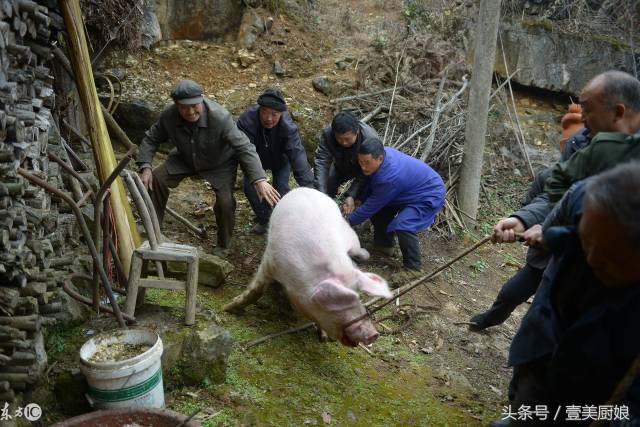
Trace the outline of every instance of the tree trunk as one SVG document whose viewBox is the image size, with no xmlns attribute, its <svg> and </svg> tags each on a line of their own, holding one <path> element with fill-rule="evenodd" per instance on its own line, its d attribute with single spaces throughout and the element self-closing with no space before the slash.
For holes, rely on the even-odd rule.
<svg viewBox="0 0 640 427">
<path fill-rule="evenodd" d="M 487 124 L 488 107 L 495 57 L 498 27 L 500 15 L 500 0 L 481 0 L 480 7 L 480 13 L 475 34 L 473 71 L 470 86 L 470 94 L 465 135 L 465 142 L 460 179 L 457 190 L 459 207 L 464 214 L 465 221 L 469 225 L 474 223 L 477 216 L 483 160 L 483 154 Z"/>
</svg>

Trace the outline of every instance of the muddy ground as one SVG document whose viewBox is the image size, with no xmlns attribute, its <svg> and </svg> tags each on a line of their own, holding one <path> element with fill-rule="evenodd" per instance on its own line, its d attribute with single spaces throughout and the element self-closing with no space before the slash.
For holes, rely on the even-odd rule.
<svg viewBox="0 0 640 427">
<path fill-rule="evenodd" d="M 200 387 L 183 387 L 178 380 L 165 383 L 168 408 L 187 414 L 202 408 L 198 417 L 205 426 L 228 425 L 350 425 L 354 426 L 431 425 L 485 425 L 499 416 L 505 402 L 511 370 L 505 365 L 509 344 L 528 305 L 522 305 L 506 323 L 478 334 L 469 331 L 466 323 L 472 315 L 489 307 L 502 283 L 521 267 L 526 249 L 518 245 L 484 246 L 426 285 L 398 301 L 395 308 L 382 311 L 377 318 L 389 317 L 379 329 L 384 335 L 366 351 L 361 348 L 349 349 L 337 343 L 320 343 L 312 330 L 281 337 L 244 352 L 237 346 L 230 359 L 225 384 L 204 384 Z M 180 78 L 191 78 L 202 83 L 206 93 L 237 115 L 266 87 L 281 87 L 306 139 L 313 138 L 334 114 L 328 97 L 312 89 L 311 78 L 322 73 L 334 81 L 336 93 L 353 93 L 358 59 L 377 54 L 375 45 L 406 33 L 404 2 L 372 0 L 325 0 L 311 8 L 302 6 L 274 15 L 273 31 L 261 39 L 255 51 L 256 63 L 246 68 L 239 65 L 234 45 L 193 42 L 167 43 L 150 51 L 113 52 L 107 66 L 125 70 L 124 96 L 142 98 L 160 104 L 167 102 L 170 89 Z M 492 109 L 478 228 L 470 231 L 441 228 L 422 234 L 426 271 L 436 268 L 489 232 L 493 223 L 516 208 L 527 187 L 528 180 L 500 105 Z M 239 317 L 220 312 L 220 308 L 248 284 L 259 263 L 266 239 L 250 233 L 253 217 L 240 186 L 237 190 L 238 207 L 235 239 L 228 259 L 235 267 L 222 289 L 199 288 L 197 322 L 213 321 L 230 330 L 237 344 L 304 323 L 268 298 Z M 203 181 L 188 178 L 172 194 L 169 205 L 210 232 L 208 240 L 197 239 L 169 216 L 163 228 L 169 238 L 211 250 L 214 246 L 215 226 L 211 209 L 213 194 Z M 562 105 L 529 93 L 516 93 L 521 120 L 535 161 L 542 164 L 553 158 Z M 147 302 L 165 307 L 177 316 L 182 316 L 183 297 L 179 292 L 151 290 Z M 388 259 L 375 258 L 361 267 L 390 279 L 399 269 L 399 257 Z M 52 356 L 54 360 L 76 349 L 89 326 L 81 325 L 65 333 L 66 347 Z M 276 59 L 285 67 L 285 77 L 276 77 L 271 70 Z M 348 58 L 356 58 L 346 70 L 339 70 L 334 62 Z M 372 239 L 367 230 L 360 236 L 365 247 Z M 407 307 L 403 304 L 417 305 L 423 309 Z"/>
</svg>

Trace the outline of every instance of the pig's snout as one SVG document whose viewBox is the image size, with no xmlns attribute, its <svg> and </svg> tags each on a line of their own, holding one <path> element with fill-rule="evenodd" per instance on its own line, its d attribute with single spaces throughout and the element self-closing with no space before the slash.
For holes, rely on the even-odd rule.
<svg viewBox="0 0 640 427">
<path fill-rule="evenodd" d="M 370 321 L 363 321 L 353 324 L 346 328 L 345 333 L 347 340 L 355 345 L 362 343 L 368 345 L 374 342 L 378 338 L 379 334 L 375 328 Z"/>
</svg>

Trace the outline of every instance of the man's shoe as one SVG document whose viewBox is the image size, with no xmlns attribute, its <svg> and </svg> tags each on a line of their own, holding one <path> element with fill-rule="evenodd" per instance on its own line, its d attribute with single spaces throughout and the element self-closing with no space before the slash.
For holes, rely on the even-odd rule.
<svg viewBox="0 0 640 427">
<path fill-rule="evenodd" d="M 264 235 L 268 230 L 268 224 L 263 224 L 259 222 L 252 227 L 251 232 L 254 234 L 260 235 Z"/>
<path fill-rule="evenodd" d="M 218 246 L 217 246 L 212 250 L 212 254 L 220 258 L 226 258 L 229 254 L 230 250 L 229 248 L 225 248 Z"/>
<path fill-rule="evenodd" d="M 374 244 L 374 245 L 369 248 L 369 252 L 376 255 L 380 255 L 384 256 L 391 257 L 395 254 L 395 250 L 393 246 L 386 246 Z"/>
<path fill-rule="evenodd" d="M 468 327 L 470 331 L 477 332 L 483 331 L 484 330 L 493 325 L 491 325 L 487 323 L 485 317 L 485 313 L 481 313 L 472 317 L 469 322 L 470 323 Z"/>
</svg>

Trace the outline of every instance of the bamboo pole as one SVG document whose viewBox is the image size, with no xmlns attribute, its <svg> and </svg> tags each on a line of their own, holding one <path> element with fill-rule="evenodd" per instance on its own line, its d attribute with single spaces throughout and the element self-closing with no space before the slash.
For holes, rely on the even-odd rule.
<svg viewBox="0 0 640 427">
<path fill-rule="evenodd" d="M 79 0 L 61 0 L 60 4 L 63 12 L 68 35 L 68 49 L 77 87 L 88 128 L 98 174 L 99 182 L 104 182 L 115 168 L 117 163 L 101 109 L 101 105 L 97 95 L 86 39 Z M 118 177 L 112 185 L 110 199 L 115 221 L 119 244 L 119 256 L 124 268 L 128 273 L 132 252 L 140 243 L 140 237 L 137 231 L 130 206 L 127 200 L 122 180 Z"/>
</svg>

